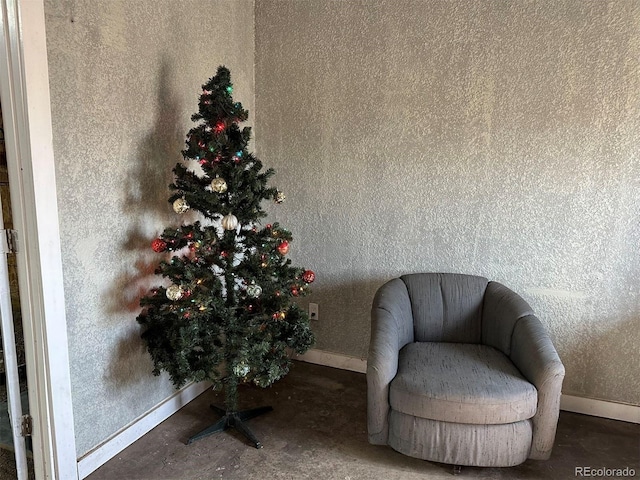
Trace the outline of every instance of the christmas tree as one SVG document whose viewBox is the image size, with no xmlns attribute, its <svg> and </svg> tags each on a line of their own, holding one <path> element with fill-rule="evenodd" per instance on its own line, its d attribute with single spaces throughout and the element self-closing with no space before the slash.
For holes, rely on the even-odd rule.
<svg viewBox="0 0 640 480">
<path fill-rule="evenodd" d="M 303 354 L 314 342 L 307 313 L 293 300 L 309 293 L 308 285 L 316 277 L 312 271 L 292 266 L 287 256 L 292 240 L 292 234 L 278 223 L 262 225 L 260 219 L 267 215 L 260 205 L 264 199 L 282 203 L 286 196 L 280 191 L 267 185 L 274 169 L 263 169 L 262 162 L 246 149 L 252 133 L 250 127 L 239 128 L 239 123 L 247 120 L 248 112 L 232 98 L 233 89 L 229 70 L 222 65 L 203 87 L 198 110 L 191 119 L 198 124 L 188 132 L 183 161 L 174 167 L 175 178 L 168 201 L 183 224 L 174 228 L 166 228 L 151 244 L 152 249 L 163 256 L 155 272 L 165 278 L 164 285 L 153 288 L 141 300 L 142 311 L 136 320 L 144 327 L 142 335 L 154 363 L 154 375 L 166 370 L 177 389 L 189 381 L 211 381 L 215 388 L 225 391 L 225 409 L 212 407 L 222 415 L 220 421 L 191 438 L 189 442 L 233 426 L 246 435 L 258 449 L 261 445 L 242 421 L 272 409 L 268 406 L 238 413 L 238 384 L 249 382 L 264 388 L 287 374 L 290 367 L 290 350 Z"/>
</svg>

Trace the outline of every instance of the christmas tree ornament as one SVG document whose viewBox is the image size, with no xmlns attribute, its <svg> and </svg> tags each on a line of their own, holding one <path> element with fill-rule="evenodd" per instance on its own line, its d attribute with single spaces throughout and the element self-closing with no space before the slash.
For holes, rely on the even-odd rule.
<svg viewBox="0 0 640 480">
<path fill-rule="evenodd" d="M 151 247 L 156 253 L 160 253 L 166 250 L 167 248 L 167 243 L 163 240 L 161 238 L 157 238 L 152 241 L 151 246 Z"/>
<path fill-rule="evenodd" d="M 275 196 L 274 200 L 276 204 L 280 204 L 284 202 L 286 198 L 285 194 L 281 191 L 278 190 Z"/>
<path fill-rule="evenodd" d="M 189 210 L 190 207 L 186 201 L 184 197 L 182 197 L 175 200 L 172 205 L 174 212 L 178 214 L 182 214 Z"/>
<path fill-rule="evenodd" d="M 238 219 L 232 214 L 228 214 L 222 218 L 222 222 L 221 223 L 222 227 L 226 230 L 234 230 L 237 228 L 238 224 Z"/>
<path fill-rule="evenodd" d="M 174 285 L 176 284 L 169 286 L 166 290 L 166 295 L 169 300 L 175 301 L 179 300 L 183 297 L 184 293 L 183 288 L 179 285 Z"/>
<path fill-rule="evenodd" d="M 311 270 L 305 270 L 302 276 L 303 281 L 308 284 L 314 282 L 315 278 L 315 273 Z"/>
<path fill-rule="evenodd" d="M 250 369 L 249 365 L 245 362 L 240 362 L 233 367 L 234 374 L 242 378 L 246 377 L 250 371 Z"/>
<path fill-rule="evenodd" d="M 289 242 L 285 240 L 281 242 L 280 242 L 277 247 L 277 251 L 282 255 L 286 255 L 288 253 L 289 249 Z"/>
<path fill-rule="evenodd" d="M 299 287 L 294 285 L 295 286 L 292 286 L 290 290 L 292 295 L 296 297 L 299 296 Z"/>
<path fill-rule="evenodd" d="M 252 284 L 247 287 L 247 295 L 250 297 L 255 298 L 259 297 L 262 293 L 262 289 L 259 285 L 253 284 Z"/>
<path fill-rule="evenodd" d="M 228 188 L 227 183 L 223 178 L 217 177 L 211 181 L 211 190 L 217 193 L 224 193 L 226 192 Z"/>
</svg>

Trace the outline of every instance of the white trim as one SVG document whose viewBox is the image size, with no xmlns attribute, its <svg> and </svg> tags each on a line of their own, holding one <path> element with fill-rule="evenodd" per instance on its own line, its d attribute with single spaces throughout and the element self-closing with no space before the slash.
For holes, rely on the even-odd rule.
<svg viewBox="0 0 640 480">
<path fill-rule="evenodd" d="M 366 360 L 342 354 L 315 349 L 311 349 L 301 355 L 295 354 L 294 359 L 325 366 L 362 373 L 366 373 Z"/>
<path fill-rule="evenodd" d="M 161 423 L 181 408 L 211 387 L 211 383 L 205 382 L 191 384 L 178 391 L 121 429 L 81 458 L 78 463 L 78 478 L 83 479 L 127 447 Z"/>
<path fill-rule="evenodd" d="M 567 411 L 634 423 L 640 423 L 640 406 L 593 399 L 562 394 L 561 398 L 560 409 Z M 366 373 L 366 360 L 359 358 L 322 350 L 312 349 L 303 354 L 294 356 L 295 359 L 315 364 L 362 373 Z"/>
<path fill-rule="evenodd" d="M 561 398 L 560 408 L 565 411 L 601 417 L 633 423 L 640 424 L 640 406 L 600 400 L 563 394 Z"/>
<path fill-rule="evenodd" d="M 18 232 L 20 243 L 17 256 L 18 274 L 26 353 L 30 411 L 33 418 L 33 444 L 35 473 L 37 478 L 73 480 L 77 478 L 77 466 L 69 368 L 68 350 L 54 164 L 44 9 L 43 0 L 0 0 L 2 11 L 2 36 L 3 48 L 0 72 L 3 114 L 7 108 L 9 122 L 5 134 L 14 226 Z"/>
</svg>

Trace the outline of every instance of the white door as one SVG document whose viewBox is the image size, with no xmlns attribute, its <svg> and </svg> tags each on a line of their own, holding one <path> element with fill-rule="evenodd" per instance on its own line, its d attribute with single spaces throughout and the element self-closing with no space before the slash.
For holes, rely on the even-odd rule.
<svg viewBox="0 0 640 480">
<path fill-rule="evenodd" d="M 32 422 L 32 435 L 33 469 L 38 480 L 78 480 L 78 474 L 74 429 L 66 321 L 53 149 L 44 5 L 43 0 L 0 0 L 0 98 L 2 105 L 14 228 L 18 231 L 18 252 L 16 258 L 24 339 L 29 391 L 28 405 Z M 11 410 L 12 417 L 16 417 L 19 407 L 16 401 Z M 2 320 L 9 309 L 1 300 Z M 0 264 L 7 256 L 0 252 Z M 7 329 L 12 328 L 13 323 L 7 320 Z M 16 443 L 20 449 L 21 439 L 16 438 Z"/>
<path fill-rule="evenodd" d="M 29 474 L 30 465 L 27 461 L 27 446 L 26 437 L 31 434 L 31 418 L 28 413 L 28 393 L 26 375 L 26 360 L 22 329 L 15 254 L 17 235 L 12 227 L 8 177 L 4 155 L 4 134 L 0 140 L 0 228 L 0 256 L 0 333 L 2 340 L 2 352 L 0 370 L 3 382 L 0 387 L 0 478 L 15 478 L 22 480 L 35 477 L 33 471 Z M 15 463 L 10 461 L 10 454 L 14 455 Z"/>
</svg>

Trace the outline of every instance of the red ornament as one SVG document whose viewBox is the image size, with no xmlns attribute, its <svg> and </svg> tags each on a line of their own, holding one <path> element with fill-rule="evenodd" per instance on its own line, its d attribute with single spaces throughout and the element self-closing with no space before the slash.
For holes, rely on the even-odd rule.
<svg viewBox="0 0 640 480">
<path fill-rule="evenodd" d="M 297 286 L 292 286 L 290 290 L 291 290 L 291 294 L 296 297 L 299 296 L 299 290 Z"/>
<path fill-rule="evenodd" d="M 286 255 L 288 253 L 289 249 L 289 242 L 285 240 L 286 241 L 282 241 L 277 247 L 278 252 L 282 255 Z"/>
<path fill-rule="evenodd" d="M 215 126 L 215 131 L 216 133 L 220 133 L 225 130 L 225 126 L 224 122 L 218 122 Z"/>
<path fill-rule="evenodd" d="M 315 273 L 311 270 L 307 270 L 303 273 L 302 277 L 303 281 L 308 284 L 313 282 L 315 279 Z"/>
<path fill-rule="evenodd" d="M 151 246 L 154 251 L 158 253 L 165 251 L 167 247 L 167 243 L 163 240 L 159 238 L 157 238 L 152 241 Z"/>
</svg>

